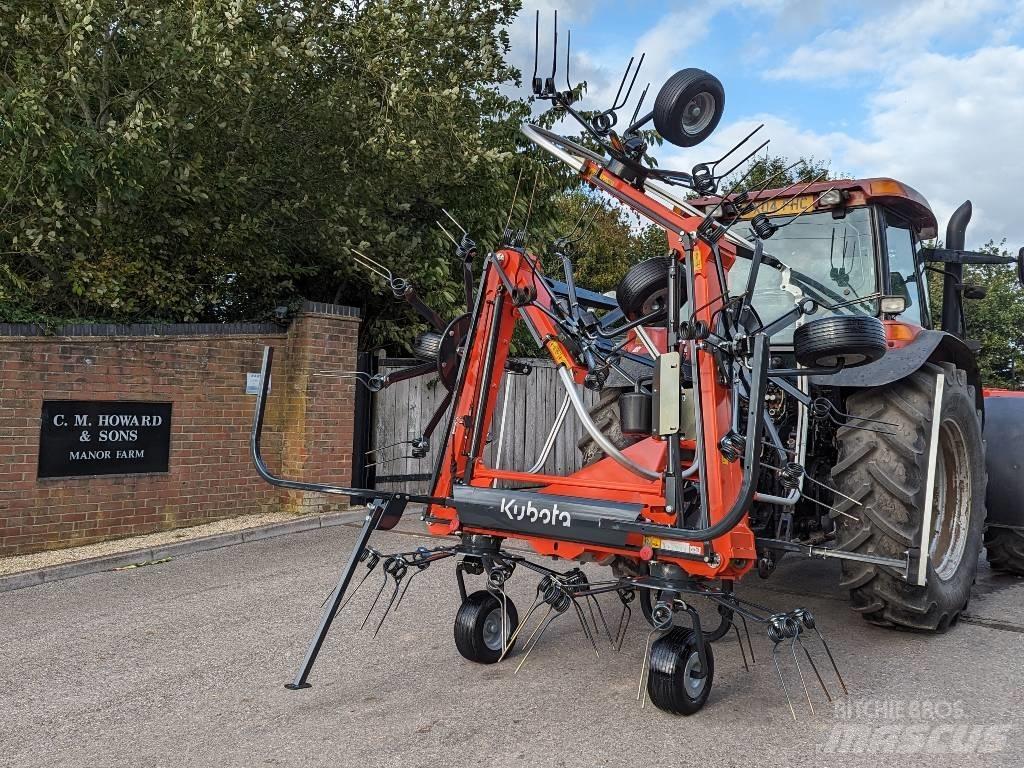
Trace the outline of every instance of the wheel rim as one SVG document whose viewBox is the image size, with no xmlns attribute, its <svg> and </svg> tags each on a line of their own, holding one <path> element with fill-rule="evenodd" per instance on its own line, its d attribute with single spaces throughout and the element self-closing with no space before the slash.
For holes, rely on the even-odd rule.
<svg viewBox="0 0 1024 768">
<path fill-rule="evenodd" d="M 689 698 L 698 699 L 705 688 L 708 676 L 698 677 L 701 670 L 699 655 L 697 651 L 693 651 L 687 659 L 684 671 L 684 685 Z"/>
<path fill-rule="evenodd" d="M 958 570 L 966 548 L 970 516 L 971 492 L 971 477 L 968 461 L 967 441 L 959 425 L 951 419 L 943 420 L 940 428 L 934 480 L 933 525 L 929 555 L 935 574 L 940 580 L 948 581 Z"/>
<path fill-rule="evenodd" d="M 641 307 L 641 317 L 651 314 L 657 310 L 662 310 L 666 306 L 667 290 L 660 290 L 645 300 Z"/>
<path fill-rule="evenodd" d="M 709 125 L 714 118 L 716 102 L 715 98 L 710 92 L 703 92 L 694 96 L 684 107 L 681 126 L 683 131 L 690 136 L 697 135 Z"/>
<path fill-rule="evenodd" d="M 489 612 L 486 617 L 483 626 L 483 641 L 486 647 L 493 651 L 498 651 L 502 650 L 502 612 L 500 607 L 496 607 Z"/>
</svg>

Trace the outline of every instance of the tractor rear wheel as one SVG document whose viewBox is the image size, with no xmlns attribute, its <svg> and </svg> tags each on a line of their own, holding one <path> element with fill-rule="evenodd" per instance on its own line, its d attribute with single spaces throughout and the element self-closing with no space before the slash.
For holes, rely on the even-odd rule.
<svg viewBox="0 0 1024 768">
<path fill-rule="evenodd" d="M 601 391 L 599 402 L 589 409 L 589 414 L 602 433 L 620 450 L 630 446 L 639 441 L 642 437 L 622 434 L 619 407 L 619 399 L 623 392 L 632 388 L 608 387 Z M 605 453 L 586 431 L 577 444 L 582 456 L 582 466 L 588 466 L 606 457 Z"/>
<path fill-rule="evenodd" d="M 987 558 L 993 570 L 1019 575 L 1024 575 L 1024 531 L 1015 529 L 991 526 L 985 531 L 984 540 L 987 553 Z"/>
<path fill-rule="evenodd" d="M 846 407 L 851 415 L 887 422 L 895 426 L 877 425 L 879 433 L 845 426 L 838 430 L 839 457 L 831 475 L 839 491 L 860 504 L 837 496 L 834 514 L 840 550 L 898 558 L 920 544 L 937 376 L 944 376 L 932 511 L 930 544 L 925 587 L 911 584 L 889 567 L 851 561 L 842 561 L 842 585 L 850 590 L 852 607 L 873 624 L 927 631 L 944 631 L 956 622 L 969 601 L 980 552 L 985 513 L 986 473 L 980 415 L 976 409 L 975 389 L 967 383 L 966 373 L 951 364 L 925 365 L 921 370 L 891 385 L 856 392 L 848 398 Z"/>
</svg>

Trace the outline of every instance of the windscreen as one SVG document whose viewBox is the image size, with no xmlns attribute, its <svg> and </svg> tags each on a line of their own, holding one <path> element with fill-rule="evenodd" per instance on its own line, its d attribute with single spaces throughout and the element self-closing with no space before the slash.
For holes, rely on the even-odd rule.
<svg viewBox="0 0 1024 768">
<path fill-rule="evenodd" d="M 869 210 L 865 207 L 848 210 L 845 217 L 837 219 L 829 211 L 793 216 L 773 217 L 771 221 L 781 228 L 764 243 L 764 251 L 793 269 L 791 283 L 804 295 L 826 304 L 834 305 L 872 294 L 878 290 Z M 793 308 L 797 296 L 782 288 L 782 272 L 763 263 L 758 272 L 752 304 L 765 325 Z M 734 296 L 745 288 L 751 261 L 739 257 L 728 275 L 730 291 Z M 877 302 L 866 301 L 831 312 L 823 307 L 808 319 L 834 314 L 875 314 Z M 772 344 L 790 344 L 795 326 L 790 325 L 772 337 Z M 737 233 L 750 239 L 749 222 L 740 222 L 733 228 Z"/>
</svg>

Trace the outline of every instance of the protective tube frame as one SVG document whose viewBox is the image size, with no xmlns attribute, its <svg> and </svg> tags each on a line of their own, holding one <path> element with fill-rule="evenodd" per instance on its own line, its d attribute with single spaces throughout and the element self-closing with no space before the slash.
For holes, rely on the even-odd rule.
<svg viewBox="0 0 1024 768">
<path fill-rule="evenodd" d="M 647 480 L 653 480 L 657 481 L 662 479 L 662 474 L 640 466 L 624 455 L 603 433 L 593 421 L 576 387 L 576 383 L 568 369 L 563 365 L 558 365 L 558 373 L 567 395 L 583 426 L 606 455 L 631 472 Z"/>
</svg>

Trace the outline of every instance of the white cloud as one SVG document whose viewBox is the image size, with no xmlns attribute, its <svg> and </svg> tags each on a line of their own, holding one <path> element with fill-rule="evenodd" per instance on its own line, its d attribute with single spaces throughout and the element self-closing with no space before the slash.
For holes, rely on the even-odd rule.
<svg viewBox="0 0 1024 768">
<path fill-rule="evenodd" d="M 994 12 L 997 16 L 1009 15 L 1012 9 L 996 0 L 921 0 L 914 3 L 897 3 L 888 12 L 868 13 L 866 21 L 852 28 L 831 28 L 821 33 L 811 42 L 797 47 L 780 66 L 768 70 L 768 77 L 805 80 L 844 79 L 855 74 L 871 71 L 898 70 L 910 59 L 928 49 L 929 43 L 938 38 L 959 36 L 983 19 L 991 25 Z"/>
<path fill-rule="evenodd" d="M 949 213 L 967 197 L 974 201 L 974 216 L 967 235 L 976 245 L 989 238 L 1010 237 L 1011 243 L 1024 244 L 1024 218 L 1021 214 L 1019 190 L 1024 188 L 1024 149 L 1020 146 L 1024 121 L 1024 48 L 1006 47 L 980 49 L 967 57 L 947 57 L 928 53 L 906 63 L 894 84 L 869 100 L 868 138 L 848 142 L 844 159 L 862 174 L 892 175 L 919 189 L 932 202 L 942 228 Z"/>
</svg>

